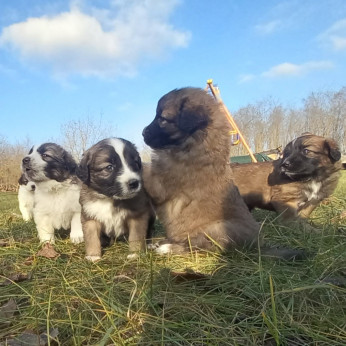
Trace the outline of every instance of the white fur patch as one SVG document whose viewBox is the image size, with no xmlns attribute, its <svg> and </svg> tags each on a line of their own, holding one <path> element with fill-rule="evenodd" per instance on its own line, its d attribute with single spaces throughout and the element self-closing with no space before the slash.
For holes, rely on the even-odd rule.
<svg viewBox="0 0 346 346">
<path fill-rule="evenodd" d="M 92 262 L 95 262 L 101 259 L 101 257 L 99 256 L 85 256 L 86 259 Z"/>
<path fill-rule="evenodd" d="M 30 187 L 35 184 L 32 182 L 30 182 L 26 185 L 20 185 L 18 192 L 18 196 L 19 208 L 22 215 L 24 221 L 28 221 L 32 219 L 33 219 L 34 199 L 34 190 Z"/>
<path fill-rule="evenodd" d="M 123 172 L 119 175 L 117 179 L 121 186 L 124 196 L 125 197 L 114 196 L 115 199 L 124 199 L 133 197 L 141 188 L 141 177 L 139 173 L 133 171 L 126 160 L 124 156 L 125 144 L 121 139 L 114 138 L 109 139 L 109 144 L 113 146 L 121 161 L 123 169 Z M 128 182 L 134 179 L 138 180 L 139 184 L 137 190 L 129 190 L 128 186 Z"/>
<path fill-rule="evenodd" d="M 134 260 L 139 258 L 139 254 L 137 253 L 132 253 L 128 255 L 127 254 L 127 259 L 130 260 Z"/>
<path fill-rule="evenodd" d="M 58 182 L 54 180 L 50 180 L 37 183 L 34 195 L 34 208 L 33 213 L 39 237 L 41 242 L 49 241 L 53 243 L 54 241 L 54 229 L 71 229 L 71 242 L 78 243 L 83 241 L 83 236 L 81 223 L 80 219 L 81 207 L 79 203 L 80 187 L 78 184 L 73 184 L 70 180 L 63 182 Z"/>
<path fill-rule="evenodd" d="M 102 223 L 105 227 L 104 232 L 109 236 L 115 236 L 116 238 L 125 233 L 126 229 L 125 221 L 128 214 L 127 210 L 114 207 L 112 198 L 107 198 L 88 202 L 83 205 L 83 211 L 90 217 Z"/>
<path fill-rule="evenodd" d="M 321 182 L 317 182 L 312 180 L 312 181 L 307 184 L 307 188 L 304 192 L 309 201 L 314 200 L 318 200 L 319 198 L 319 192 L 322 186 L 322 184 Z"/>
<path fill-rule="evenodd" d="M 172 252 L 172 244 L 165 244 L 161 245 L 155 249 L 155 252 L 161 255 L 168 254 Z"/>
</svg>

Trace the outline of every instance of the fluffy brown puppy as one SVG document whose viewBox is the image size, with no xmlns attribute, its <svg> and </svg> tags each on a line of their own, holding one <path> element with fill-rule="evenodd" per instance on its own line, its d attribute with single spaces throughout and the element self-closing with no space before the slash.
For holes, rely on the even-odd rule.
<svg viewBox="0 0 346 346">
<path fill-rule="evenodd" d="M 235 182 L 248 207 L 252 209 L 256 207 L 276 211 L 285 219 L 307 218 L 321 201 L 332 194 L 337 185 L 340 174 L 341 164 L 340 160 L 341 154 L 338 145 L 334 140 L 311 134 L 305 134 L 290 142 L 284 149 L 282 158 L 274 161 L 244 164 L 231 164 Z"/>
<path fill-rule="evenodd" d="M 157 249 L 158 253 L 183 252 L 189 249 L 225 249 L 257 243 L 259 226 L 253 218 L 233 182 L 231 169 L 229 163 L 230 150 L 229 137 L 230 126 L 223 112 L 214 98 L 205 91 L 198 88 L 184 88 L 174 90 L 163 96 L 158 102 L 156 116 L 152 123 L 143 130 L 144 142 L 151 147 L 153 151 L 151 165 L 144 166 L 144 185 L 152 199 L 159 219 L 164 225 L 167 235 L 167 241 L 163 242 Z"/>
<path fill-rule="evenodd" d="M 128 236 L 130 254 L 128 258 L 137 257 L 136 251 L 145 250 L 145 240 L 150 235 L 152 226 L 155 219 L 155 214 L 148 196 L 143 187 L 142 180 L 142 167 L 140 157 L 134 145 L 126 140 L 118 138 L 109 138 L 99 142 L 85 152 L 77 171 L 77 175 L 83 181 L 80 197 L 82 212 L 81 217 L 85 241 L 86 255 L 87 260 L 95 261 L 101 259 L 101 246 L 103 238 L 109 238 L 111 241 L 121 236 Z"/>
</svg>

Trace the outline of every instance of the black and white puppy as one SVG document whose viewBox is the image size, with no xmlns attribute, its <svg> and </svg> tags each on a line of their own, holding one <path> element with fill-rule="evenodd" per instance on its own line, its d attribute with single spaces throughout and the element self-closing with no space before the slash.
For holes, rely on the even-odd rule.
<svg viewBox="0 0 346 346">
<path fill-rule="evenodd" d="M 54 229 L 71 229 L 70 238 L 73 243 L 79 243 L 83 241 L 83 234 L 81 222 L 81 207 L 79 203 L 80 190 L 81 186 L 75 174 L 77 164 L 69 153 L 60 146 L 54 143 L 45 143 L 38 146 L 34 146 L 29 153 L 22 161 L 22 170 L 30 181 L 34 182 L 36 186 L 34 197 L 34 203 L 33 214 L 37 229 L 39 238 L 41 242 L 49 242 L 54 243 Z"/>
<path fill-rule="evenodd" d="M 34 192 L 36 188 L 36 186 L 34 182 L 30 181 L 29 180 L 24 173 L 23 173 L 19 179 L 18 181 L 19 185 L 18 196 L 19 208 L 22 215 L 24 221 L 29 221 L 33 219 L 34 197 Z"/>
<path fill-rule="evenodd" d="M 93 261 L 101 259 L 102 240 L 104 236 L 113 240 L 123 235 L 128 237 L 130 254 L 128 258 L 137 257 L 136 252 L 145 249 L 146 238 L 150 235 L 155 216 L 151 203 L 142 183 L 142 168 L 140 156 L 132 142 L 118 138 L 109 138 L 99 142 L 85 152 L 79 166 L 77 174 L 83 183 L 81 191 L 80 202 L 82 206 L 82 221 L 86 250 L 86 259 Z"/>
</svg>

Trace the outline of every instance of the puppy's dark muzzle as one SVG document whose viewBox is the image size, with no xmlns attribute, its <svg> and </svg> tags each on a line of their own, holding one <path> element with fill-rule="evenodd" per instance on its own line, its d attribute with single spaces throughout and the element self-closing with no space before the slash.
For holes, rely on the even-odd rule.
<svg viewBox="0 0 346 346">
<path fill-rule="evenodd" d="M 135 179 L 130 179 L 132 180 L 129 180 L 127 184 L 130 190 L 134 190 L 138 189 L 140 183 L 139 180 Z"/>
<path fill-rule="evenodd" d="M 148 128 L 149 127 L 145 127 L 142 132 L 142 136 L 145 137 L 147 136 L 149 131 Z"/>
<path fill-rule="evenodd" d="M 149 142 L 152 136 L 151 133 L 149 126 L 147 126 L 143 129 L 142 134 L 143 138 L 146 144 L 148 144 L 148 140 Z"/>
</svg>

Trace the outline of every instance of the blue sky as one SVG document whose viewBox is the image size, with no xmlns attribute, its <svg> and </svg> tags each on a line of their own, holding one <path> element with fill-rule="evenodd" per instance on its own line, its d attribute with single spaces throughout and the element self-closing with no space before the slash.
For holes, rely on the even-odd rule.
<svg viewBox="0 0 346 346">
<path fill-rule="evenodd" d="M 114 135 L 131 140 L 141 147 L 142 143 L 141 130 L 153 119 L 158 99 L 172 89 L 186 86 L 205 87 L 207 79 L 212 78 L 220 88 L 222 98 L 231 111 L 270 96 L 286 105 L 297 105 L 312 91 L 337 90 L 346 85 L 346 0 L 289 0 L 285 1 L 263 0 L 256 1 L 248 0 L 79 0 L 0 0 L 0 134 L 13 144 L 29 137 L 35 144 L 59 137 L 61 126 L 69 121 L 87 116 L 99 119 L 101 114 L 103 123 L 114 128 Z"/>
</svg>

